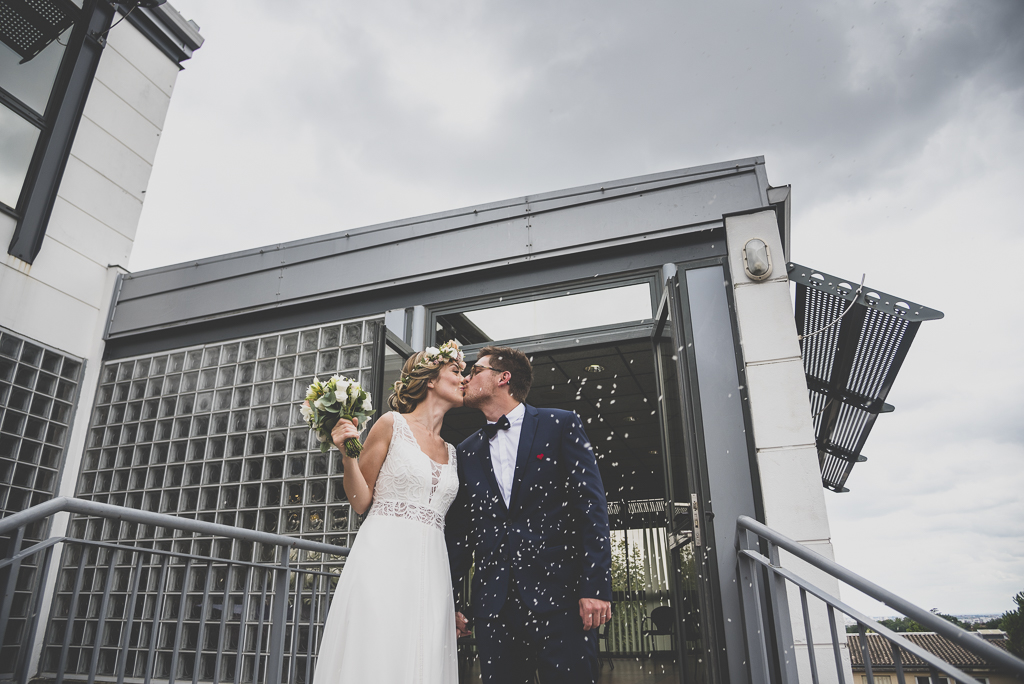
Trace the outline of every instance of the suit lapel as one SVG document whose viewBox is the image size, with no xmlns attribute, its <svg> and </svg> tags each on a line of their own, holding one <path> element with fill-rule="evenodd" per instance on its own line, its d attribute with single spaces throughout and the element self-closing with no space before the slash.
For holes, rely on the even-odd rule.
<svg viewBox="0 0 1024 684">
<path fill-rule="evenodd" d="M 477 454 L 484 462 L 483 469 L 487 476 L 490 487 L 490 495 L 496 498 L 501 508 L 506 508 L 507 513 L 507 510 L 497 482 L 490 453 L 489 442 L 484 432 L 480 430 L 479 435 L 480 444 L 477 449 Z"/>
<path fill-rule="evenodd" d="M 512 489 L 510 495 L 510 511 L 516 507 L 517 497 L 520 491 L 529 460 L 528 457 L 532 450 L 532 445 L 536 435 L 538 423 L 538 410 L 532 406 L 524 404 L 525 411 L 521 427 Z"/>
</svg>

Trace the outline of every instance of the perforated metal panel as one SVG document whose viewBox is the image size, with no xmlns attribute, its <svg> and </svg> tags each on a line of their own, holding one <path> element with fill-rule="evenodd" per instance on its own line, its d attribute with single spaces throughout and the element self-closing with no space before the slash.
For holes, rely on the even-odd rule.
<svg viewBox="0 0 1024 684">
<path fill-rule="evenodd" d="M 922 321 L 943 318 L 941 312 L 868 288 L 859 293 L 856 283 L 791 263 L 788 267 L 790 279 L 797 284 L 796 319 L 810 400 L 823 486 L 838 493 L 848 491 L 845 485 L 854 465 L 867 459 L 861 453 L 878 414 L 894 410 L 884 402 Z"/>
<path fill-rule="evenodd" d="M 68 0 L 4 0 L 0 5 L 0 40 L 27 61 L 36 55 L 65 30 L 73 24 L 79 13 L 79 9 Z"/>
</svg>

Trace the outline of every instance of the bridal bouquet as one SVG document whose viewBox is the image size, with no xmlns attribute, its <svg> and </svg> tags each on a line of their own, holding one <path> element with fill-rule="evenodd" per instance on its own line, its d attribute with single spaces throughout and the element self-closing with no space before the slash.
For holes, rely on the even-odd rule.
<svg viewBox="0 0 1024 684">
<path fill-rule="evenodd" d="M 308 388 L 306 398 L 300 407 L 300 413 L 307 424 L 316 432 L 320 445 L 321 453 L 326 453 L 332 445 L 331 432 L 341 418 L 351 420 L 358 418 L 362 424 L 373 411 L 370 395 L 354 380 L 339 375 L 335 375 L 323 383 L 316 378 Z M 344 453 L 351 458 L 357 458 L 364 445 L 357 439 L 347 439 L 343 446 Z"/>
</svg>

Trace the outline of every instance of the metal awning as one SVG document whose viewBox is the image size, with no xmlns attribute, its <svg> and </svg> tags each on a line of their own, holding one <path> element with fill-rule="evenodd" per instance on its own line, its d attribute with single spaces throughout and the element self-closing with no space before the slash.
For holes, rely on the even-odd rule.
<svg viewBox="0 0 1024 684">
<path fill-rule="evenodd" d="M 69 0 L 5 0 L 0 11 L 0 41 L 9 47 L 22 58 L 22 63 L 29 61 L 74 23 L 80 12 L 79 8 Z"/>
<path fill-rule="evenodd" d="M 895 408 L 884 402 L 922 321 L 943 318 L 943 313 L 798 264 L 788 263 L 789 279 L 797 284 L 795 314 L 810 400 L 823 485 L 832 491 L 847 492 L 845 484 L 855 463 L 866 461 L 861 452 L 878 414 L 890 412 Z"/>
</svg>

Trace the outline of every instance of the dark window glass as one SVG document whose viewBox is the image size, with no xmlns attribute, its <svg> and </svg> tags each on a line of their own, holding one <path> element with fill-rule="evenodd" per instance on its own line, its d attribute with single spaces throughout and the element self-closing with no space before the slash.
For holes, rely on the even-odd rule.
<svg viewBox="0 0 1024 684">
<path fill-rule="evenodd" d="M 65 50 L 66 44 L 72 29 L 68 28 L 63 34 L 30 60 L 22 64 L 21 57 L 7 46 L 0 43 L 0 86 L 9 93 L 39 114 L 43 115 Z"/>
<path fill-rule="evenodd" d="M 35 126 L 7 108 L 0 106 L 0 178 L 0 202 L 14 208 L 17 204 L 40 131 Z"/>
</svg>

